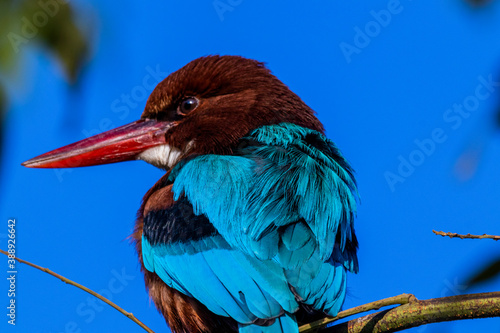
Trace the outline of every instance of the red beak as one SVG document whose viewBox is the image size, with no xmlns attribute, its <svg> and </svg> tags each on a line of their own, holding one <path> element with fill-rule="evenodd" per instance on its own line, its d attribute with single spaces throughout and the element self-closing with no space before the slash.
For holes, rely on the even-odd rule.
<svg viewBox="0 0 500 333">
<path fill-rule="evenodd" d="M 24 166 L 34 168 L 59 168 L 80 167 L 112 163 L 136 159 L 139 154 L 147 149 L 158 145 L 165 144 L 165 135 L 168 129 L 172 127 L 174 123 L 161 121 L 149 120 L 139 120 L 117 128 L 57 149 L 36 157 L 21 164 Z"/>
</svg>

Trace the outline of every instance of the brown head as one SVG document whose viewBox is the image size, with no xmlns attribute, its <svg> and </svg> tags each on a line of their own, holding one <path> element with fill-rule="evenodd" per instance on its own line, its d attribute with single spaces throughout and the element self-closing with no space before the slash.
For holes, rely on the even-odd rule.
<svg viewBox="0 0 500 333">
<path fill-rule="evenodd" d="M 258 127 L 285 122 L 292 123 L 322 132 L 323 128 L 311 109 L 295 94 L 269 71 L 261 62 L 237 56 L 207 56 L 195 60 L 170 75 L 157 86 L 150 96 L 140 120 L 118 128 L 55 150 L 32 159 L 22 164 L 28 167 L 54 168 L 86 166 L 140 159 L 164 169 L 169 169 L 181 159 L 192 154 L 230 154 L 241 138 Z"/>
</svg>

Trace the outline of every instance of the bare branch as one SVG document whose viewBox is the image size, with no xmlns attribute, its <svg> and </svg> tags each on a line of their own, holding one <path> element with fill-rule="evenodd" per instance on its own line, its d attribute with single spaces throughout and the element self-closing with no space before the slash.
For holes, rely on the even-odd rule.
<svg viewBox="0 0 500 333">
<path fill-rule="evenodd" d="M 438 231 L 433 230 L 433 231 L 436 235 L 447 236 L 451 238 L 472 239 L 492 239 L 496 241 L 500 240 L 500 236 L 494 235 L 482 234 L 484 235 L 476 235 L 466 234 L 466 235 L 448 232 Z"/>
<path fill-rule="evenodd" d="M 155 333 L 132 314 L 126 311 L 117 305 L 106 298 L 86 287 L 69 279 L 54 272 L 47 268 L 45 268 L 19 258 L 15 257 L 14 259 L 20 262 L 30 266 L 53 276 L 68 284 L 72 285 L 84 291 L 101 300 L 117 310 L 124 315 L 136 323 L 143 328 L 146 332 L 151 333 Z M 0 252 L 8 256 L 9 253 L 0 249 Z"/>
<path fill-rule="evenodd" d="M 463 295 L 425 300 L 411 300 L 406 304 L 387 310 L 368 315 L 337 325 L 319 330 L 319 332 L 326 333 L 354 333 L 369 332 L 373 333 L 394 332 L 420 326 L 425 324 L 466 319 L 484 318 L 491 317 L 500 317 L 500 292 L 491 292 L 489 293 L 484 293 Z"/>
<path fill-rule="evenodd" d="M 400 294 L 402 295 L 395 296 L 388 298 L 376 301 L 362 305 L 346 310 L 339 312 L 337 316 L 333 317 L 327 317 L 308 324 L 304 325 L 299 328 L 299 333 L 313 332 L 320 328 L 325 326 L 330 323 L 346 317 L 365 312 L 373 310 L 377 310 L 383 307 L 393 305 L 399 305 L 406 304 L 412 301 L 416 300 L 415 296 L 411 294 Z"/>
</svg>

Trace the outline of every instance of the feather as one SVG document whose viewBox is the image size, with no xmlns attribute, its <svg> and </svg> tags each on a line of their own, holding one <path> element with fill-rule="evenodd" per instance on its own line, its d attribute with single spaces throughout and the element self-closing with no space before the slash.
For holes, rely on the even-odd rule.
<svg viewBox="0 0 500 333">
<path fill-rule="evenodd" d="M 185 253 L 177 255 L 170 255 L 171 251 L 165 250 L 172 244 L 150 245 L 147 239 L 143 238 L 143 254 L 148 256 L 147 261 L 154 265 L 146 265 L 147 269 L 159 275 L 167 284 L 189 296 L 196 298 L 211 311 L 222 316 L 228 316 L 242 323 L 251 323 L 259 318 L 272 318 L 281 315 L 284 309 L 293 312 L 299 308 L 289 288 L 284 273 L 274 261 L 262 261 L 226 247 L 224 239 L 220 236 L 212 236 L 212 243 L 205 240 L 192 241 L 191 249 L 200 249 L 192 253 Z M 207 245 L 211 246 L 211 250 L 206 250 Z"/>
<path fill-rule="evenodd" d="M 341 234 L 340 241 L 341 251 L 345 250 L 346 243 L 352 241 L 353 218 L 356 211 L 356 186 L 350 168 L 333 144 L 320 133 L 291 124 L 281 124 L 261 127 L 247 138 L 260 143 L 243 148 L 237 156 L 206 155 L 195 157 L 181 166 L 179 170 L 174 170 L 175 178 L 173 189 L 176 199 L 185 194 L 194 206 L 195 214 L 205 214 L 218 231 L 230 244 L 258 257 L 266 258 L 272 255 L 277 247 L 273 245 L 263 252 L 261 247 L 254 244 L 252 240 L 257 241 L 277 228 L 294 223 L 302 218 L 317 238 L 321 259 L 326 260 L 331 256 L 337 233 Z M 321 147 L 324 151 L 308 144 L 304 141 L 307 137 Z"/>
<path fill-rule="evenodd" d="M 299 332 L 297 324 L 294 316 L 290 314 L 286 313 L 284 315 L 277 318 L 272 324 L 267 326 L 247 325 L 239 325 L 239 333 L 297 333 Z"/>
</svg>

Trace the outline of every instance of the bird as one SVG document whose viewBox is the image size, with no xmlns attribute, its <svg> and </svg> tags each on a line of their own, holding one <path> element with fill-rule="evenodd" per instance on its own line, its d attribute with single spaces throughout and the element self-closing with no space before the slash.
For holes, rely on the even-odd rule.
<svg viewBox="0 0 500 333">
<path fill-rule="evenodd" d="M 195 59 L 169 75 L 154 88 L 139 120 L 38 156 L 23 163 L 25 167 L 38 168 L 80 167 L 142 159 L 166 172 L 143 197 L 131 239 L 135 245 L 149 296 L 173 332 L 296 333 L 300 325 L 325 316 L 335 316 L 341 309 L 346 296 L 348 272 L 358 273 L 357 242 L 354 226 L 359 197 L 353 169 L 335 144 L 326 137 L 324 128 L 313 110 L 270 71 L 264 63 L 240 56 L 210 55 Z"/>
</svg>

